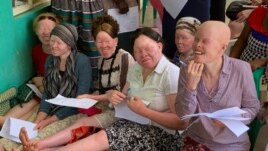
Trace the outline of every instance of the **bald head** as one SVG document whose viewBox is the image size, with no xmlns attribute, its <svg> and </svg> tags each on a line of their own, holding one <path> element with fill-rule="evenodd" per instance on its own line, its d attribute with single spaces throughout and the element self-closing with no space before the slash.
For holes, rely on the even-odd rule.
<svg viewBox="0 0 268 151">
<path fill-rule="evenodd" d="M 228 45 L 230 39 L 231 33 L 230 28 L 224 22 L 216 21 L 206 21 L 199 27 L 198 32 L 205 32 L 214 38 L 218 40 L 218 42 L 219 42 L 224 45 Z"/>
</svg>

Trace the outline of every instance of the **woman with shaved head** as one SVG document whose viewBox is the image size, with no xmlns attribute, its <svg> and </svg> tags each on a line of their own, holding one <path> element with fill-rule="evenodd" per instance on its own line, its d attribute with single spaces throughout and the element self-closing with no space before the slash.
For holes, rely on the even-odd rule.
<svg viewBox="0 0 268 151">
<path fill-rule="evenodd" d="M 231 58 L 225 55 L 224 52 L 228 44 L 230 37 L 230 30 L 226 24 L 218 21 L 208 21 L 200 25 L 197 31 L 193 48 L 194 50 L 194 59 L 188 63 L 189 64 L 181 69 L 176 102 L 176 110 L 179 117 L 190 114 L 207 112 L 210 113 L 223 109 L 233 107 L 238 107 L 247 112 L 241 116 L 248 118 L 254 119 L 260 107 L 256 94 L 254 82 L 252 75 L 251 69 L 249 64 L 243 61 Z M 250 144 L 247 133 L 244 133 L 238 137 L 231 132 L 227 127 L 220 122 L 209 118 L 205 116 L 201 116 L 194 122 L 185 120 L 185 123 L 192 124 L 188 128 L 184 142 L 183 150 L 195 149 L 208 151 L 213 150 L 221 150 L 244 151 L 249 150 Z"/>
</svg>

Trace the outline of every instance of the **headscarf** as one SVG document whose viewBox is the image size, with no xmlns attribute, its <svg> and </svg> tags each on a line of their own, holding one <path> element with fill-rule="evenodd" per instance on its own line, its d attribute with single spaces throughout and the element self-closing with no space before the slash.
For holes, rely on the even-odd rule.
<svg viewBox="0 0 268 151">
<path fill-rule="evenodd" d="M 58 37 L 63 41 L 70 46 L 71 46 L 72 49 L 77 50 L 76 45 L 76 43 L 78 39 L 78 35 L 77 30 L 75 26 L 71 24 L 63 23 L 64 24 L 60 24 L 56 26 L 55 26 L 51 33 L 51 35 L 54 35 Z"/>
<path fill-rule="evenodd" d="M 201 22 L 196 18 L 192 17 L 183 17 L 177 21 L 176 26 L 176 30 L 179 29 L 186 29 L 190 30 L 193 35 L 196 33 L 198 26 L 200 26 Z"/>
<path fill-rule="evenodd" d="M 47 94 L 47 98 L 53 98 L 60 94 L 63 96 L 72 98 L 76 97 L 77 87 L 77 78 L 75 74 L 76 58 L 77 51 L 76 42 L 78 39 L 78 34 L 75 26 L 70 24 L 59 24 L 55 26 L 50 35 L 54 35 L 58 37 L 64 42 L 72 48 L 71 52 L 66 61 L 65 68 L 65 70 L 61 75 L 59 67 L 60 63 L 60 57 L 53 56 L 51 60 L 46 68 L 46 73 L 43 82 L 46 94 Z"/>
</svg>

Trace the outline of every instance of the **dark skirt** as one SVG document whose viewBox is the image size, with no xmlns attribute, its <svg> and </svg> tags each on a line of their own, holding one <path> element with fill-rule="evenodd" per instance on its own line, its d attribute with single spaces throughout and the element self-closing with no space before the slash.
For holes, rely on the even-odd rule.
<svg viewBox="0 0 268 151">
<path fill-rule="evenodd" d="M 170 134 L 163 130 L 163 129 L 150 125 L 143 125 L 123 119 L 116 122 L 106 129 L 106 131 L 111 151 L 166 151 L 178 151 L 180 148 L 181 144 L 181 140 L 175 135 Z"/>
</svg>

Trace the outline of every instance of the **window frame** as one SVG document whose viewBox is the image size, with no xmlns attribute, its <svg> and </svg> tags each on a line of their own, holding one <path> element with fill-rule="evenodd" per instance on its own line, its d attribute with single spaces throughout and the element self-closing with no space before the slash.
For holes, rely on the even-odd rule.
<svg viewBox="0 0 268 151">
<path fill-rule="evenodd" d="M 13 16 L 19 15 L 25 12 L 30 10 L 35 7 L 39 6 L 39 5 L 47 3 L 49 5 L 51 2 L 51 0 L 27 0 L 26 4 L 24 4 L 19 6 L 15 6 L 11 7 L 13 8 Z M 15 0 L 14 0 L 12 1 L 17 1 Z"/>
</svg>

